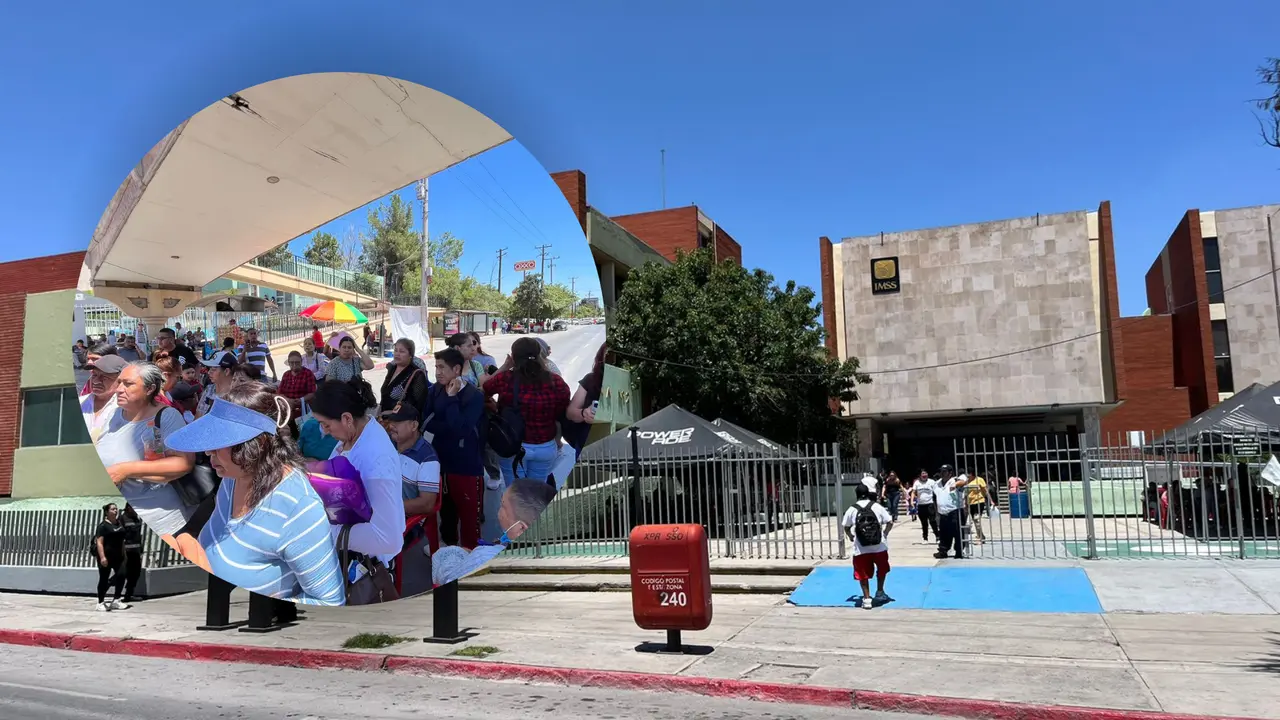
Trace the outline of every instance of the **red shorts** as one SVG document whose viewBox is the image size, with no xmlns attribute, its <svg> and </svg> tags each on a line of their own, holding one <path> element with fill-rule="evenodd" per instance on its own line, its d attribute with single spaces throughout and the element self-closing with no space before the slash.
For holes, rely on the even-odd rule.
<svg viewBox="0 0 1280 720">
<path fill-rule="evenodd" d="M 878 572 L 881 577 L 890 572 L 891 567 L 887 550 L 875 553 L 857 555 L 853 557 L 853 563 L 855 580 L 862 581 L 868 581 L 874 578 Z"/>
</svg>

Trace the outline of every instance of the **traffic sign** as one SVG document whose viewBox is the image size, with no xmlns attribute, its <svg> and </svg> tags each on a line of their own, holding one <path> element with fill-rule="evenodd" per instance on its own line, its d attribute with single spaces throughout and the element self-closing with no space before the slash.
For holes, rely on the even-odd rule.
<svg viewBox="0 0 1280 720">
<path fill-rule="evenodd" d="M 514 265 L 514 270 L 518 272 L 525 272 L 534 270 L 537 264 L 535 260 L 518 261 Z"/>
</svg>

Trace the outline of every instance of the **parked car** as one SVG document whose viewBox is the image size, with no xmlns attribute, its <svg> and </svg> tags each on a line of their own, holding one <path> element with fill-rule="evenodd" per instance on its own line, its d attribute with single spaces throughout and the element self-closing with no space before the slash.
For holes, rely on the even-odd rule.
<svg viewBox="0 0 1280 720">
<path fill-rule="evenodd" d="M 568 323 L 563 320 L 558 320 L 553 323 L 553 331 L 563 331 L 568 329 Z"/>
</svg>

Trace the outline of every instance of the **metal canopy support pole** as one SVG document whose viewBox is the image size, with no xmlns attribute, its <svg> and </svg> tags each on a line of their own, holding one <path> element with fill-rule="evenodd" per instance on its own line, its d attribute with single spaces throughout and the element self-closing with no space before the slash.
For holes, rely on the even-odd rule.
<svg viewBox="0 0 1280 720">
<path fill-rule="evenodd" d="M 424 642 L 440 644 L 455 644 L 463 642 L 475 636 L 474 632 L 460 630 L 459 621 L 458 584 L 456 580 L 436 588 L 432 593 L 432 609 L 433 619 L 432 636 L 424 638 Z"/>
<path fill-rule="evenodd" d="M 277 631 L 293 624 L 292 622 L 277 622 L 277 601 L 273 598 L 255 593 L 250 593 L 250 598 L 248 614 L 248 624 L 238 630 L 242 632 L 253 633 L 265 633 Z"/>
<path fill-rule="evenodd" d="M 234 623 L 230 621 L 230 596 L 234 586 L 209 572 L 206 595 L 206 615 L 205 624 L 197 627 L 197 631 L 224 631 L 233 629 L 244 625 L 243 621 Z"/>
<path fill-rule="evenodd" d="M 1079 451 L 1082 476 L 1083 501 L 1087 536 L 1087 559 L 1097 559 L 1097 541 L 1093 508 L 1091 486 L 1091 464 L 1089 454 L 1089 434 L 1082 433 L 1079 437 L 1080 447 Z"/>
</svg>

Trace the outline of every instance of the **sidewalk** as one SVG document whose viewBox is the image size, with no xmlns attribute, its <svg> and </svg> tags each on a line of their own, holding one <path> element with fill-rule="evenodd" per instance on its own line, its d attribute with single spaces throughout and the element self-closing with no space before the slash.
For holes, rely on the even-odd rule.
<svg viewBox="0 0 1280 720">
<path fill-rule="evenodd" d="M 713 645 L 716 651 L 703 657 L 641 654 L 633 650 L 639 642 L 662 640 L 661 634 L 635 628 L 629 595 L 620 593 L 475 591 L 461 594 L 461 624 L 480 633 L 466 645 L 495 647 L 499 651 L 477 662 L 492 676 L 538 680 L 512 665 L 589 670 L 544 674 L 542 682 L 569 682 L 604 670 L 652 674 L 625 681 L 631 686 L 665 690 L 723 679 L 794 687 L 797 697 L 819 697 L 829 688 L 961 699 L 943 706 L 968 717 L 1045 717 L 1043 710 L 995 713 L 967 709 L 963 699 L 1221 716 L 1280 718 L 1280 614 L 1077 613 L 1057 614 L 884 609 L 872 610 L 791 607 L 782 595 L 715 595 L 715 617 L 708 631 L 686 634 L 685 643 Z M 414 598 L 383 607 L 311 610 L 299 625 L 266 635 L 195 632 L 205 610 L 203 593 L 144 602 L 130 610 L 105 614 L 93 611 L 91 599 L 0 594 L 0 628 L 74 634 L 93 644 L 107 638 L 224 644 L 243 649 L 232 656 L 249 661 L 248 647 L 333 651 L 359 632 L 385 633 L 415 639 L 375 653 L 422 658 L 447 658 L 461 647 L 415 641 L 431 634 L 431 597 Z M 245 617 L 247 595 L 237 595 L 232 617 Z M 150 645 L 147 653 L 187 658 L 188 650 L 161 651 Z M 368 669 L 394 667 L 396 662 L 372 659 Z M 299 655 L 290 664 L 306 664 L 311 656 Z M 0 631 L 12 643 L 16 635 Z"/>
</svg>

